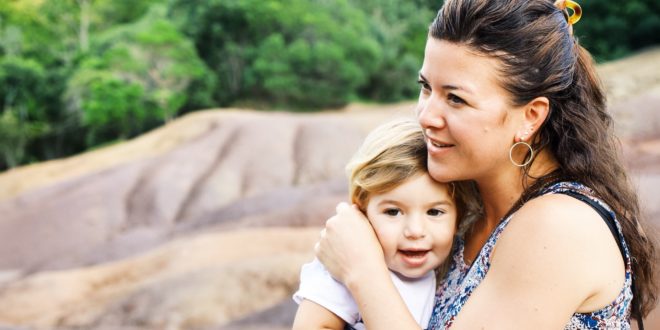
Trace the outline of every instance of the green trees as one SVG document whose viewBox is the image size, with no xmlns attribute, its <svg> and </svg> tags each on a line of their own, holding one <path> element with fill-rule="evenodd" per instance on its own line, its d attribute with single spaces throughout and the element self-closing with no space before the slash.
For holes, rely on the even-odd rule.
<svg viewBox="0 0 660 330">
<path fill-rule="evenodd" d="M 188 106 L 207 107 L 213 105 L 212 94 L 216 84 L 208 68 L 198 55 L 194 45 L 167 17 L 166 1 L 117 2 L 108 0 L 68 0 L 56 1 L 0 0 L 0 90 L 3 101 L 0 111 L 0 170 L 28 162 L 63 156 L 118 139 L 130 138 L 171 119 Z"/>
<path fill-rule="evenodd" d="M 179 23 L 183 31 L 194 40 L 200 55 L 216 75 L 220 88 L 216 91 L 215 100 L 221 105 L 240 103 L 254 106 L 279 107 L 310 109 L 341 106 L 355 99 L 382 101 L 393 101 L 412 98 L 417 92 L 415 78 L 421 62 L 427 27 L 434 14 L 427 3 L 416 1 L 373 0 L 367 1 L 350 0 L 334 1 L 296 0 L 289 1 L 223 0 L 196 1 L 175 0 L 170 5 L 170 16 Z"/>
<path fill-rule="evenodd" d="M 624 56 L 635 50 L 660 43 L 660 2 L 653 0 L 608 1 L 596 0 L 585 0 L 580 2 L 584 12 L 583 18 L 576 26 L 575 30 L 581 41 L 599 61 L 614 59 Z"/>
<path fill-rule="evenodd" d="M 48 125 L 41 110 L 41 104 L 44 93 L 45 75 L 43 67 L 36 61 L 9 55 L 0 59 L 0 96 L 2 100 L 3 110 L 0 114 L 0 163 L 10 167 L 16 166 L 29 160 L 25 149 L 29 141 L 46 132 Z"/>
<path fill-rule="evenodd" d="M 205 88 L 196 88 L 196 95 L 212 93 L 214 86 L 213 82 L 204 84 L 204 77 L 211 74 L 205 64 L 200 60 L 192 43 L 180 33 L 172 23 L 164 18 L 164 8 L 155 7 L 138 22 L 123 25 L 99 35 L 94 44 L 93 50 L 86 57 L 70 79 L 64 96 L 68 110 L 79 116 L 80 121 L 87 130 L 87 145 L 91 146 L 113 139 L 124 139 L 140 133 L 154 124 L 173 119 L 188 100 L 188 89 L 194 81 Z"/>
<path fill-rule="evenodd" d="M 435 15 L 437 3 L 430 5 L 421 1 L 371 0 L 354 0 L 355 5 L 367 14 L 370 32 L 378 43 L 379 49 L 377 62 L 368 82 L 359 88 L 360 98 L 388 102 L 412 98 L 418 94 L 418 87 L 416 83 L 417 73 L 421 65 L 428 27 Z"/>
<path fill-rule="evenodd" d="M 201 57 L 213 69 L 219 85 L 214 98 L 221 105 L 230 105 L 236 102 L 257 105 L 282 106 L 304 108 L 319 108 L 340 106 L 357 97 L 357 88 L 363 85 L 375 68 L 381 49 L 369 29 L 368 19 L 362 11 L 347 1 L 328 1 L 294 0 L 284 2 L 276 0 L 210 0 L 202 3 L 180 0 L 172 2 L 171 17 L 188 16 L 180 24 L 181 28 L 195 43 Z"/>
</svg>

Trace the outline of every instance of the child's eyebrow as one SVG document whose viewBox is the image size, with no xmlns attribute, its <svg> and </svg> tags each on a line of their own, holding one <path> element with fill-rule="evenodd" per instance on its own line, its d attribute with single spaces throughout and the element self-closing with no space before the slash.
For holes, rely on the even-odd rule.
<svg viewBox="0 0 660 330">
<path fill-rule="evenodd" d="M 453 205 L 453 202 L 449 200 L 444 200 L 440 201 L 436 201 L 428 204 L 431 205 L 446 205 L 448 206 Z"/>
<path fill-rule="evenodd" d="M 449 206 L 454 204 L 451 200 L 437 200 L 439 201 L 434 201 L 426 204 L 429 206 L 441 205 L 445 205 Z M 396 205 L 403 204 L 403 202 L 397 200 L 391 199 L 386 199 L 378 202 L 379 205 L 384 204 L 394 204 Z"/>
<path fill-rule="evenodd" d="M 398 204 L 396 205 L 403 203 L 397 200 L 391 199 L 384 199 L 386 200 L 382 200 L 377 204 Z"/>
</svg>

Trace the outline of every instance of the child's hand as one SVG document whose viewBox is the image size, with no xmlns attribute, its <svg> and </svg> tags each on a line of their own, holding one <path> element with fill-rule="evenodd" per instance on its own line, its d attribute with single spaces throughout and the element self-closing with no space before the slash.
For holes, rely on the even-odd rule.
<svg viewBox="0 0 660 330">
<path fill-rule="evenodd" d="M 358 284 L 365 279 L 369 278 L 374 271 L 387 271 L 383 256 L 383 252 L 375 233 L 368 220 L 365 216 L 355 205 L 351 206 L 346 203 L 339 203 L 336 208 L 336 215 L 327 220 L 325 229 L 321 231 L 321 237 L 315 248 L 316 255 L 328 270 L 335 278 L 349 287 L 354 283 Z"/>
</svg>

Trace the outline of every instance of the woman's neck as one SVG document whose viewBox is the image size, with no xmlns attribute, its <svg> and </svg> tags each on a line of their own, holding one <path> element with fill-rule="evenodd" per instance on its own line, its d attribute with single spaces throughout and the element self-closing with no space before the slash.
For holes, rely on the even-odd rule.
<svg viewBox="0 0 660 330">
<path fill-rule="evenodd" d="M 560 166 L 554 159 L 546 153 L 540 153 L 526 176 L 521 169 L 512 166 L 506 168 L 495 175 L 476 180 L 483 202 L 484 218 L 474 223 L 471 228 L 466 234 L 465 238 L 464 253 L 464 261 L 470 265 L 492 232 L 502 219 L 521 197 L 526 187 L 532 185 L 536 181 L 532 178 L 541 177 L 552 172 Z"/>
<path fill-rule="evenodd" d="M 485 227 L 492 230 L 509 211 L 522 195 L 526 187 L 533 185 L 537 178 L 552 172 L 559 167 L 558 161 L 547 152 L 541 152 L 537 157 L 526 175 L 520 168 L 510 167 L 496 175 L 479 180 L 477 182 L 482 198 L 485 216 L 483 220 Z"/>
<path fill-rule="evenodd" d="M 504 175 L 499 175 L 485 180 L 481 180 L 477 182 L 483 203 L 484 213 L 484 218 L 481 225 L 489 229 L 488 231 L 492 230 L 520 197 L 523 192 L 522 181 L 521 175 L 515 175 L 511 173 L 507 173 Z"/>
</svg>

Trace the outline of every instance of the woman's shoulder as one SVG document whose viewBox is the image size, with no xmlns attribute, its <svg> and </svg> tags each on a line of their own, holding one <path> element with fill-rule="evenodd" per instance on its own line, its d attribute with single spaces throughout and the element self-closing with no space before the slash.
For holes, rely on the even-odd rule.
<svg viewBox="0 0 660 330">
<path fill-rule="evenodd" d="M 533 199 L 528 202 L 523 206 L 513 215 L 509 226 L 517 226 L 530 229 L 534 228 L 543 232 L 543 236 L 551 240 L 555 238 L 549 234 L 553 233 L 568 238 L 573 237 L 580 238 L 579 242 L 589 238 L 590 234 L 597 234 L 602 231 L 604 233 L 611 236 L 604 221 L 596 211 L 589 205 L 571 196 L 563 194 L 546 194 Z"/>
<path fill-rule="evenodd" d="M 493 267 L 498 264 L 508 267 L 525 263 L 525 269 L 531 272 L 524 276 L 532 276 L 541 283 L 546 282 L 550 285 L 554 283 L 561 284 L 567 292 L 571 292 L 582 302 L 589 297 L 621 288 L 619 284 L 612 286 L 612 283 L 622 282 L 625 267 L 615 239 L 604 220 L 591 206 L 580 200 L 564 194 L 554 193 L 542 195 L 529 201 L 515 213 L 497 243 L 497 248 L 492 257 Z"/>
<path fill-rule="evenodd" d="M 527 202 L 513 215 L 503 237 L 521 235 L 515 239 L 522 244 L 558 244 L 567 249 L 572 250 L 575 254 L 584 253 L 595 253 L 610 245 L 618 252 L 616 242 L 605 221 L 593 207 L 581 200 L 569 195 L 561 193 L 543 194 Z"/>
<path fill-rule="evenodd" d="M 542 230 L 549 234 L 554 233 L 566 235 L 570 237 L 575 236 L 582 238 L 578 241 L 583 241 L 591 236 L 598 236 L 603 232 L 607 238 L 611 236 L 605 221 L 597 211 L 584 200 L 590 200 L 604 207 L 609 211 L 609 207 L 594 196 L 594 192 L 589 188 L 577 182 L 560 182 L 543 189 L 538 195 L 527 202 L 512 216 L 511 223 L 523 227 L 528 226 Z M 553 236 L 545 235 L 551 240 Z"/>
</svg>

